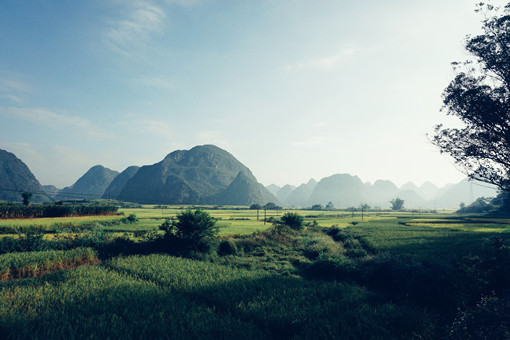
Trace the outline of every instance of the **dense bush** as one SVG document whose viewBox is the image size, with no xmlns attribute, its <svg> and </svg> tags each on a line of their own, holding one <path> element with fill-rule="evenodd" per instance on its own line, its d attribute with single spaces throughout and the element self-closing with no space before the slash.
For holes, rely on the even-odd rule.
<svg viewBox="0 0 510 340">
<path fill-rule="evenodd" d="M 131 214 L 127 217 L 120 220 L 124 223 L 128 223 L 133 224 L 131 223 L 136 223 L 140 220 L 138 218 L 135 214 Z"/>
<path fill-rule="evenodd" d="M 237 251 L 237 247 L 236 243 L 232 240 L 231 239 L 227 239 L 220 242 L 218 249 L 218 255 L 222 256 L 235 254 Z"/>
<path fill-rule="evenodd" d="M 510 301 L 507 299 L 498 298 L 494 296 L 484 296 L 475 306 L 466 310 L 460 312 L 458 316 L 453 323 L 449 332 L 449 339 L 510 339 Z"/>
<path fill-rule="evenodd" d="M 205 211 L 198 209 L 194 211 L 189 209 L 177 214 L 176 219 L 167 220 L 160 226 L 160 230 L 165 231 L 165 240 L 171 251 L 196 251 L 204 253 L 211 251 L 218 229 L 215 225 L 216 221 Z"/>
<path fill-rule="evenodd" d="M 493 211 L 497 209 L 497 205 L 496 207 L 492 202 L 492 198 L 478 197 L 474 202 L 467 206 L 461 206 L 461 208 L 456 212 L 461 214 L 468 213 L 485 213 Z"/>
<path fill-rule="evenodd" d="M 285 226 L 287 226 L 292 229 L 295 230 L 303 230 L 304 228 L 304 217 L 297 213 L 290 212 L 286 212 L 280 219 L 280 223 Z"/>
</svg>

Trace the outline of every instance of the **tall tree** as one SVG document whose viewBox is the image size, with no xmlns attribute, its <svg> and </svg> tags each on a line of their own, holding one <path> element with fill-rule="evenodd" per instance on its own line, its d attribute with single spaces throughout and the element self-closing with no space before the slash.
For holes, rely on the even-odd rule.
<svg viewBox="0 0 510 340">
<path fill-rule="evenodd" d="M 406 202 L 398 197 L 390 201 L 391 207 L 392 210 L 397 211 L 402 210 L 404 207 L 404 203 Z"/>
<path fill-rule="evenodd" d="M 450 115 L 460 118 L 464 126 L 460 128 L 447 128 L 437 124 L 432 142 L 439 147 L 441 152 L 450 154 L 463 171 L 471 178 L 496 185 L 505 190 L 510 190 L 509 176 L 510 170 L 510 3 L 500 9 L 486 3 L 479 3 L 475 11 L 483 14 L 482 26 L 483 34 L 466 37 L 465 49 L 474 57 L 472 59 L 461 63 L 457 62 L 453 63 L 456 76 L 443 93 L 443 109 Z"/>
<path fill-rule="evenodd" d="M 22 198 L 23 204 L 27 206 L 30 205 L 31 199 L 32 201 L 33 194 L 30 192 L 23 192 L 22 194 Z"/>
</svg>

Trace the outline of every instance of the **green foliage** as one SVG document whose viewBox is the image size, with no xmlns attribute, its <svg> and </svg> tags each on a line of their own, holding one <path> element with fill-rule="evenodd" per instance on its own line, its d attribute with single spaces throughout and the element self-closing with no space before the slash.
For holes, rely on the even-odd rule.
<svg viewBox="0 0 510 340">
<path fill-rule="evenodd" d="M 457 62 L 453 63 L 456 76 L 444 91 L 443 96 L 444 109 L 449 115 L 456 116 L 463 123 L 461 128 L 448 128 L 438 125 L 435 129 L 435 135 L 432 142 L 439 147 L 441 152 L 448 153 L 470 178 L 494 184 L 505 190 L 510 190 L 509 181 L 510 164 L 508 160 L 510 156 L 510 141 L 507 128 L 510 124 L 509 104 L 510 88 L 509 74 L 510 64 L 509 52 L 510 48 L 510 5 L 503 6 L 499 9 L 487 2 L 480 2 L 478 10 L 483 13 L 483 17 L 481 34 L 467 37 L 465 48 L 473 57 L 463 63 Z"/>
<path fill-rule="evenodd" d="M 222 237 L 218 250 L 219 256 L 210 255 L 194 256 L 205 260 L 199 261 L 165 255 L 149 255 L 164 250 L 179 256 L 191 254 L 195 249 L 183 247 L 187 243 L 177 237 L 177 219 L 162 220 L 163 216 L 182 215 L 183 210 L 170 208 L 163 214 L 151 208 L 139 211 L 126 211 L 126 216 L 136 212 L 140 223 L 121 225 L 127 230 L 135 231 L 146 222 L 155 228 L 163 221 L 161 230 L 145 234 L 133 241 L 132 234 L 112 234 L 96 217 L 94 227 L 87 229 L 63 230 L 45 239 L 37 229 L 11 237 L 0 237 L 0 248 L 16 248 L 21 244 L 39 249 L 71 249 L 89 246 L 102 262 L 96 266 L 75 268 L 45 275 L 37 279 L 0 282 L 0 330 L 5 338 L 169 338 L 222 338 L 234 336 L 245 338 L 367 338 L 397 339 L 422 338 L 428 339 L 448 337 L 451 329 L 453 338 L 468 338 L 483 333 L 488 338 L 506 338 L 504 323 L 508 314 L 508 288 L 510 284 L 510 260 L 508 222 L 503 218 L 448 215 L 414 216 L 410 213 L 372 214 L 368 221 L 353 227 L 351 214 L 343 212 L 315 214 L 306 221 L 316 220 L 316 226 L 297 231 L 282 225 L 244 236 Z M 241 218 L 255 219 L 256 211 L 214 211 L 212 217 L 221 218 L 223 223 L 246 223 Z M 27 252 L 28 264 L 20 263 L 19 268 L 40 268 L 48 252 Z M 481 298 L 488 296 L 491 300 L 484 304 Z M 318 224 L 324 225 L 338 224 L 328 229 Z"/>
<path fill-rule="evenodd" d="M 449 339 L 469 339 L 473 338 L 486 339 L 510 339 L 510 324 L 508 320 L 510 320 L 510 301 L 490 295 L 491 296 L 483 296 L 479 302 L 475 306 L 461 311 L 452 324 L 449 334 Z"/>
<path fill-rule="evenodd" d="M 282 208 L 276 205 L 276 204 L 272 202 L 268 202 L 263 208 L 269 210 L 277 210 Z"/>
<path fill-rule="evenodd" d="M 0 205 L 0 219 L 27 218 L 52 217 L 78 216 L 101 215 L 109 215 L 117 213 L 118 208 L 114 206 L 108 205 L 84 204 L 54 204 L 28 205 L 20 204 L 4 203 Z"/>
<path fill-rule="evenodd" d="M 304 228 L 304 218 L 301 214 L 291 212 L 287 212 L 280 218 L 280 222 L 282 225 L 287 226 L 290 228 L 294 230 L 303 230 Z"/>
<path fill-rule="evenodd" d="M 139 222 L 139 221 L 138 217 L 134 214 L 130 214 L 126 219 L 125 217 L 125 222 L 128 223 L 135 223 Z"/>
<path fill-rule="evenodd" d="M 314 204 L 313 206 L 312 204 L 311 210 L 323 210 L 323 206 L 320 204 Z"/>
<path fill-rule="evenodd" d="M 249 209 L 254 210 L 258 210 L 262 209 L 262 206 L 259 204 L 252 204 Z"/>
<path fill-rule="evenodd" d="M 217 266 L 165 256 L 136 257 L 114 262 L 109 267 L 91 266 L 49 274 L 41 279 L 7 283 L 0 287 L 0 328 L 3 339 L 71 339 L 75 338 L 116 339 L 142 339 L 146 338 L 169 339 L 229 338 L 227 337 L 254 339 L 264 338 L 265 333 L 250 322 L 239 317 L 227 315 L 211 307 L 204 298 L 198 299 L 197 290 L 203 288 L 203 295 L 215 295 L 222 298 L 230 291 L 221 290 L 231 281 L 242 279 L 249 280 L 254 274 L 226 269 L 222 273 Z M 221 286 L 215 290 L 206 288 L 215 283 Z"/>
<path fill-rule="evenodd" d="M 160 227 L 161 230 L 165 231 L 167 241 L 173 246 L 181 247 L 185 249 L 202 252 L 206 252 L 210 251 L 212 245 L 215 237 L 217 237 L 218 229 L 215 225 L 216 221 L 205 211 L 198 209 L 194 211 L 189 209 L 177 214 L 176 219 L 166 220 Z"/>
<path fill-rule="evenodd" d="M 0 282 L 10 280 L 16 279 L 38 277 L 48 272 L 70 268 L 79 265 L 89 264 L 94 264 L 98 262 L 97 256 L 96 252 L 89 248 L 77 248 L 69 251 L 55 251 L 57 250 L 34 252 L 25 252 L 0 255 Z"/>
<path fill-rule="evenodd" d="M 365 212 L 371 209 L 371 206 L 369 204 L 365 203 L 364 203 L 360 205 L 360 210 L 365 211 Z"/>
<path fill-rule="evenodd" d="M 496 210 L 497 207 L 492 204 L 492 200 L 491 198 L 479 197 L 474 202 L 467 206 L 462 207 L 462 204 L 459 210 L 457 210 L 457 213 L 461 214 L 470 213 L 484 213 Z"/>
<path fill-rule="evenodd" d="M 394 199 L 393 198 L 390 202 L 391 206 L 391 209 L 395 211 L 399 211 L 403 209 L 404 205 L 404 200 L 403 200 L 398 197 Z"/>
<path fill-rule="evenodd" d="M 24 192 L 22 193 L 23 205 L 28 206 L 30 203 L 33 196 L 34 195 L 30 192 Z"/>
<path fill-rule="evenodd" d="M 228 239 L 221 241 L 218 248 L 218 255 L 222 256 L 235 254 L 237 251 L 237 246 L 235 242 L 231 239 Z"/>
</svg>

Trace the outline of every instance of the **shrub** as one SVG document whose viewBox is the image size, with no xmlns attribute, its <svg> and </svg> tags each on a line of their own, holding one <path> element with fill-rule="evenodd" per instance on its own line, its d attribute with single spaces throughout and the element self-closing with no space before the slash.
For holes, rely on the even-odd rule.
<svg viewBox="0 0 510 340">
<path fill-rule="evenodd" d="M 319 259 L 304 268 L 302 272 L 303 276 L 309 279 L 330 280 L 352 281 L 356 275 L 357 267 L 356 263 L 345 257 L 339 257 L 337 258 Z"/>
<path fill-rule="evenodd" d="M 229 239 L 225 239 L 227 240 L 224 240 L 219 244 L 218 253 L 220 256 L 231 255 L 235 254 L 237 252 L 237 248 L 236 244 L 233 240 Z"/>
<path fill-rule="evenodd" d="M 134 223 L 138 222 L 138 219 L 136 215 L 135 214 L 131 214 L 127 217 L 127 221 L 130 223 Z"/>
<path fill-rule="evenodd" d="M 187 250 L 203 252 L 209 252 L 214 239 L 217 235 L 218 228 L 215 225 L 216 221 L 205 211 L 198 209 L 193 212 L 189 209 L 177 214 L 176 219 L 168 220 L 168 219 L 159 227 L 166 232 L 165 238 L 170 242 L 170 245 Z"/>
<path fill-rule="evenodd" d="M 454 339 L 510 339 L 510 301 L 492 296 L 484 296 L 475 307 L 462 312 L 459 315 L 452 324 L 449 334 L 449 338 Z"/>
<path fill-rule="evenodd" d="M 304 228 L 304 220 L 303 216 L 302 216 L 297 213 L 287 212 L 282 217 L 281 216 L 280 223 L 294 230 L 303 230 Z"/>
</svg>

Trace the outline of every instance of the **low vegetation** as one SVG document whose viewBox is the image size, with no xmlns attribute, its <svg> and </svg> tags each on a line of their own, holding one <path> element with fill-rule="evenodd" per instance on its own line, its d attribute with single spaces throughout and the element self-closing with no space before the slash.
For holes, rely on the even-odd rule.
<svg viewBox="0 0 510 340">
<path fill-rule="evenodd" d="M 10 203 L 4 203 L 0 204 L 0 219 L 32 218 L 51 217 L 55 217 L 101 215 L 109 215 L 116 214 L 118 209 L 116 206 L 110 205 L 86 204 L 50 204 L 28 205 L 28 199 L 24 197 L 24 204 Z"/>
<path fill-rule="evenodd" d="M 236 336 L 244 338 L 376 338 L 382 339 L 437 338 L 463 339 L 475 336 L 490 338 L 508 338 L 510 270 L 509 228 L 507 219 L 487 216 L 393 214 L 367 213 L 363 221 L 349 212 L 281 212 L 271 215 L 274 225 L 257 219 L 257 210 L 187 209 L 183 207 L 160 207 L 156 209 L 129 209 L 118 226 L 123 232 L 111 232 L 99 223 L 93 228 L 70 233 L 26 233 L 0 238 L 5 255 L 0 255 L 0 264 L 5 282 L 0 284 L 0 331 L 3 338 L 71 338 L 75 337 L 128 338 L 222 338 Z M 248 223 L 258 226 L 258 231 L 245 234 L 238 233 Z"/>
<path fill-rule="evenodd" d="M 97 264 L 99 260 L 95 251 L 89 248 L 77 248 L 67 251 L 47 251 L 31 252 L 11 253 L 0 255 L 0 281 L 7 281 L 15 279 L 36 278 L 50 272 L 72 268 L 77 266 Z"/>
</svg>

